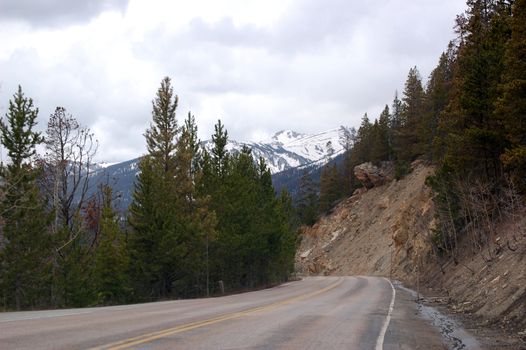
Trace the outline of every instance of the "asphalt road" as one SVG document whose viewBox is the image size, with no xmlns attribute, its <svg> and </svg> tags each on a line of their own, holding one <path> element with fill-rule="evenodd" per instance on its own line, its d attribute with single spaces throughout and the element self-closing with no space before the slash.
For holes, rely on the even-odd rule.
<svg viewBox="0 0 526 350">
<path fill-rule="evenodd" d="M 376 277 L 310 277 L 300 281 L 288 283 L 275 288 L 225 297 L 176 301 L 109 307 L 47 311 L 0 313 L 0 349 L 241 349 L 447 349 L 438 331 L 420 318 L 410 294 L 400 288 L 395 290 L 387 279 Z"/>
</svg>

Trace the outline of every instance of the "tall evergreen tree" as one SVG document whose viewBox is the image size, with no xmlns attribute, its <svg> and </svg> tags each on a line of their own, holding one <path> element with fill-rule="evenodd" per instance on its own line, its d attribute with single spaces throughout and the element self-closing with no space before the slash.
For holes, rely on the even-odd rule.
<svg viewBox="0 0 526 350">
<path fill-rule="evenodd" d="M 446 52 L 442 53 L 437 66 L 431 73 L 427 84 L 424 105 L 424 110 L 422 120 L 417 131 L 420 139 L 419 147 L 428 159 L 432 159 L 434 154 L 435 160 L 443 154 L 441 150 L 443 146 L 436 143 L 435 139 L 438 135 L 438 126 L 441 115 L 449 102 L 451 88 L 456 60 L 456 48 L 451 42 Z"/>
<path fill-rule="evenodd" d="M 111 187 L 107 185 L 101 186 L 102 204 L 100 219 L 100 235 L 98 245 L 95 252 L 93 269 L 91 282 L 95 295 L 95 301 L 97 304 L 104 305 L 124 303 L 130 300 L 131 294 L 131 289 L 128 274 L 128 270 L 129 258 L 126 252 L 125 237 L 119 226 L 119 218 L 116 214 L 112 206 L 113 196 Z"/>
<path fill-rule="evenodd" d="M 435 236 L 439 247 L 451 252 L 462 238 L 462 234 L 470 230 L 475 232 L 476 244 L 491 242 L 491 222 L 501 215 L 498 202 L 493 201 L 501 192 L 502 169 L 500 156 L 508 144 L 503 126 L 503 114 L 499 113 L 499 97 L 502 78 L 506 68 L 505 48 L 510 36 L 510 1 L 473 0 L 468 2 L 468 10 L 465 16 L 457 17 L 457 31 L 459 35 L 458 48 L 454 62 L 450 67 L 452 72 L 451 88 L 446 93 L 448 101 L 446 108 L 440 115 L 436 140 L 438 146 L 439 166 L 434 176 L 428 179 L 428 183 L 435 191 L 435 203 L 440 226 Z M 480 217 L 484 217 L 485 224 L 480 226 Z M 438 101 L 444 100 L 437 93 Z"/>
<path fill-rule="evenodd" d="M 395 91 L 395 95 L 392 104 L 391 111 L 391 121 L 390 128 L 393 130 L 399 130 L 402 124 L 402 102 L 398 97 L 398 91 Z"/>
<path fill-rule="evenodd" d="M 340 198 L 341 194 L 340 190 L 339 179 L 340 179 L 337 167 L 335 163 L 331 164 L 326 164 L 322 170 L 320 181 L 319 209 L 321 213 L 325 213 L 330 210 L 333 206 L 336 200 Z"/>
<path fill-rule="evenodd" d="M 224 126 L 219 119 L 217 123 L 214 127 L 215 132 L 212 136 L 212 142 L 215 144 L 211 152 L 212 154 L 212 163 L 215 169 L 215 172 L 220 175 L 223 175 L 227 168 L 228 164 L 229 154 L 226 148 L 228 141 L 228 133 Z"/>
<path fill-rule="evenodd" d="M 504 59 L 505 67 L 503 73 L 502 83 L 499 87 L 500 97 L 496 104 L 496 115 L 503 124 L 509 145 L 501 156 L 501 159 L 507 171 L 511 173 L 515 182 L 524 190 L 526 190 L 526 1 L 522 0 L 516 0 L 513 5 L 513 14 L 510 20 L 511 36 L 506 45 Z"/>
<path fill-rule="evenodd" d="M 505 138 L 502 132 L 503 128 L 499 119 L 495 117 L 494 109 L 503 68 L 503 60 L 505 44 L 509 37 L 509 3 L 486 0 L 474 0 L 468 2 L 467 18 L 458 25 L 462 40 L 458 51 L 457 68 L 454 75 L 450 102 L 440 121 L 440 132 L 445 137 L 444 143 L 447 147 L 445 151 L 445 161 L 456 171 L 466 171 L 490 181 L 501 176 L 500 156 L 506 145 Z"/>
<path fill-rule="evenodd" d="M 270 250 L 275 251 L 269 274 L 270 283 L 274 283 L 286 281 L 294 270 L 294 260 L 297 247 L 297 230 L 298 224 L 295 219 L 294 210 L 291 197 L 288 192 L 282 191 L 277 199 L 273 216 L 275 219 L 274 227 L 277 232 L 273 237 Z"/>
<path fill-rule="evenodd" d="M 297 202 L 297 207 L 299 219 L 302 224 L 308 225 L 312 225 L 316 222 L 318 210 L 318 196 L 316 186 L 312 178 L 307 170 L 304 170 L 300 181 L 299 192 Z"/>
<path fill-rule="evenodd" d="M 49 304 L 50 294 L 50 238 L 48 230 L 52 217 L 46 212 L 44 199 L 37 184 L 39 169 L 34 166 L 33 159 L 36 153 L 36 146 L 44 140 L 39 133 L 34 130 L 38 113 L 38 109 L 34 107 L 32 99 L 25 97 L 20 86 L 9 103 L 6 120 L 0 120 L 0 135 L 2 145 L 7 149 L 10 162 L 3 171 L 1 188 L 2 196 L 0 206 L 3 242 L 0 252 L 0 291 L 5 308 L 15 308 L 19 310 L 23 308 L 41 307 Z"/>
<path fill-rule="evenodd" d="M 276 199 L 269 169 L 263 159 L 254 160 L 251 149 L 245 146 L 240 152 L 231 155 L 226 149 L 228 134 L 222 123 L 218 122 L 215 127 L 215 132 L 212 138 L 213 142 L 211 153 L 204 152 L 200 162 L 202 171 L 202 177 L 198 187 L 200 196 L 210 196 L 210 207 L 216 215 L 217 223 L 214 239 L 209 246 L 210 262 L 210 292 L 218 292 L 218 281 L 222 281 L 227 290 L 243 289 L 269 285 L 288 278 L 295 249 L 295 238 L 289 197 L 285 197 L 280 200 Z"/>
<path fill-rule="evenodd" d="M 176 146 L 176 140 L 179 133 L 179 129 L 177 125 L 176 114 L 176 110 L 178 103 L 178 96 L 173 94 L 173 88 L 169 77 L 165 77 L 161 82 L 161 87 L 158 89 L 156 97 L 152 104 L 152 119 L 153 123 L 150 124 L 150 128 L 146 131 L 145 136 L 147 145 L 148 155 L 151 156 L 155 163 L 159 163 L 164 172 L 167 174 L 174 171 L 175 165 L 174 153 Z"/>
<path fill-rule="evenodd" d="M 371 142 L 373 123 L 372 125 L 369 119 L 366 112 L 362 118 L 360 126 L 357 133 L 356 142 L 353 148 L 352 156 L 354 164 L 359 164 L 370 160 L 371 152 Z"/>
<path fill-rule="evenodd" d="M 165 77 L 152 104 L 152 118 L 153 122 L 145 134 L 147 144 L 148 154 L 142 158 L 139 164 L 140 174 L 136 182 L 133 197 L 133 201 L 130 207 L 130 223 L 133 229 L 129 237 L 131 268 L 132 277 L 140 298 L 147 299 L 156 298 L 165 298 L 175 294 L 174 285 L 177 279 L 181 278 L 180 265 L 181 259 L 187 252 L 188 247 L 179 244 L 181 232 L 177 222 L 177 198 L 175 178 L 177 169 L 175 154 L 179 132 L 176 119 L 176 111 L 178 99 L 173 93 L 170 79 Z"/>
<path fill-rule="evenodd" d="M 397 133 L 395 133 L 394 146 L 397 160 L 401 162 L 409 162 L 422 153 L 419 147 L 419 136 L 417 131 L 422 121 L 423 110 L 424 92 L 422 85 L 421 78 L 417 68 L 414 67 L 410 69 L 405 85 L 402 102 L 402 108 L 400 116 L 400 126 Z"/>
<path fill-rule="evenodd" d="M 357 131 L 353 126 L 345 136 L 344 143 L 344 148 L 345 150 L 343 163 L 341 184 L 342 186 L 342 193 L 345 195 L 351 195 L 355 188 L 354 167 L 357 164 L 353 164 L 353 156 L 354 148 L 356 143 L 357 135 Z"/>
<path fill-rule="evenodd" d="M 190 112 L 182 127 L 180 136 L 178 140 L 175 154 L 176 162 L 175 185 L 177 205 L 176 212 L 178 225 L 180 233 L 178 243 L 180 245 L 186 247 L 186 252 L 180 262 L 181 275 L 177 282 L 178 291 L 180 295 L 199 295 L 208 294 L 207 278 L 208 250 L 210 241 L 214 239 L 216 222 L 215 213 L 209 210 L 210 201 L 208 195 L 203 195 L 198 191 L 204 173 L 199 164 L 202 164 L 196 125 L 194 116 Z"/>
<path fill-rule="evenodd" d="M 377 162 L 391 160 L 392 156 L 391 142 L 390 127 L 389 129 L 390 121 L 390 116 L 389 107 L 386 105 L 380 116 L 378 120 L 374 123 L 371 136 L 371 144 L 370 161 Z"/>
</svg>

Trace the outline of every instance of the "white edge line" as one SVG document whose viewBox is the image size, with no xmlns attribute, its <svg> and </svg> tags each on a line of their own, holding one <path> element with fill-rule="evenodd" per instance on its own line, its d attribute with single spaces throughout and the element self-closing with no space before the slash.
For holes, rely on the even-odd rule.
<svg viewBox="0 0 526 350">
<path fill-rule="evenodd" d="M 392 312 L 393 312 L 394 308 L 394 304 L 395 300 L 396 292 L 394 287 L 389 279 L 385 278 L 386 281 L 388 281 L 392 289 L 392 296 L 388 312 L 378 337 L 376 344 L 375 350 L 383 350 L 383 344 L 385 335 L 390 322 Z"/>
<path fill-rule="evenodd" d="M 53 318 L 69 316 L 80 315 L 92 313 L 92 311 L 85 311 L 81 312 L 75 312 L 65 313 L 55 314 L 28 316 L 24 316 L 17 318 L 7 319 L 1 320 L 0 318 L 0 323 L 13 322 L 17 321 L 34 320 L 40 319 Z"/>
</svg>

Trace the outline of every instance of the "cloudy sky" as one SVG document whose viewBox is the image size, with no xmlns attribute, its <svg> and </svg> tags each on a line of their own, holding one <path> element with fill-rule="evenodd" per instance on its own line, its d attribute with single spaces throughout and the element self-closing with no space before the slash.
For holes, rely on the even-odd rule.
<svg viewBox="0 0 526 350">
<path fill-rule="evenodd" d="M 141 155 L 145 150 L 143 134 L 151 118 L 151 102 L 162 78 L 167 75 L 172 78 L 175 91 L 179 96 L 178 116 L 183 119 L 190 109 L 197 118 L 200 138 L 208 139 L 218 118 L 226 124 L 232 138 L 245 141 L 262 139 L 281 129 L 290 129 L 307 133 L 328 130 L 342 125 L 357 126 L 364 112 L 375 118 L 384 105 L 391 102 L 396 89 L 402 90 L 409 67 L 416 65 L 425 79 L 453 35 L 454 17 L 465 9 L 464 0 L 368 0 L 362 1 L 340 0 L 203 0 L 181 1 L 157 0 L 0 0 L 0 115 L 5 116 L 8 102 L 19 83 L 40 109 L 39 126 L 42 130 L 56 106 L 63 106 L 83 124 L 94 132 L 100 144 L 98 160 L 109 162 L 123 161 Z"/>
</svg>

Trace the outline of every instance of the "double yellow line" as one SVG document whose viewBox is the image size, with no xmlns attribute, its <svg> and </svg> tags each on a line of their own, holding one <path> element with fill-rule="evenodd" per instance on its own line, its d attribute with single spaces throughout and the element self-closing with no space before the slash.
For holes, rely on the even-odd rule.
<svg viewBox="0 0 526 350">
<path fill-rule="evenodd" d="M 91 350 L 113 350 L 124 349 L 152 341 L 161 338 L 210 325 L 225 321 L 234 319 L 260 312 L 272 310 L 291 303 L 319 295 L 335 288 L 343 282 L 343 279 L 339 278 L 338 281 L 322 289 L 267 305 L 228 314 L 208 319 L 202 321 L 198 321 L 166 329 L 119 341 L 90 349 Z"/>
</svg>

